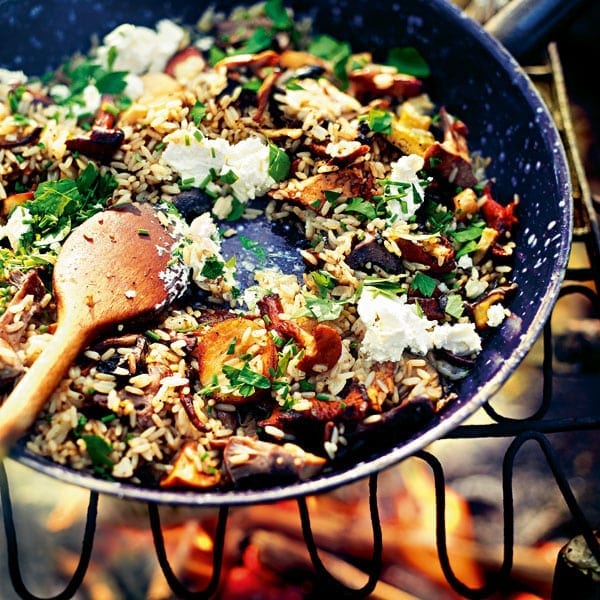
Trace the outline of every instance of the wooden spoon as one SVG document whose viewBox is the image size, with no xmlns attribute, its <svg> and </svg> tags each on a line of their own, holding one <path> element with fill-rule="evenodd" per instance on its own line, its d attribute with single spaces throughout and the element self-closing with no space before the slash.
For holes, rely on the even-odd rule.
<svg viewBox="0 0 600 600">
<path fill-rule="evenodd" d="M 174 300 L 186 287 L 189 270 L 180 262 L 173 259 L 173 250 L 177 240 L 160 222 L 154 209 L 149 205 L 133 203 L 121 206 L 98 213 L 73 230 L 63 245 L 54 267 L 53 278 L 53 289 L 57 305 L 57 327 L 51 340 L 0 407 L 0 453 L 4 454 L 12 444 L 30 428 L 53 392 L 81 351 L 101 333 L 121 323 L 153 317 Z"/>
</svg>

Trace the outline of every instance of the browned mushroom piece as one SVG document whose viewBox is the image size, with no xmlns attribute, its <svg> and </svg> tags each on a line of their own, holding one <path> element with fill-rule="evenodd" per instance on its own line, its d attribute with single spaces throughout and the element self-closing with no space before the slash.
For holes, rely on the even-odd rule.
<svg viewBox="0 0 600 600">
<path fill-rule="evenodd" d="M 297 322 L 281 317 L 283 310 L 279 296 L 275 294 L 270 294 L 261 299 L 258 303 L 259 312 L 268 317 L 269 327 L 278 333 L 282 337 L 287 339 L 292 338 L 304 350 L 304 354 L 298 363 L 298 368 L 307 373 L 316 371 L 320 372 L 331 369 L 338 361 L 342 352 L 342 341 L 340 335 L 333 327 L 320 323 L 316 325 L 311 333 L 299 326 Z"/>
<path fill-rule="evenodd" d="M 205 451 L 198 442 L 189 440 L 184 443 L 173 461 L 173 469 L 159 481 L 160 488 L 210 489 L 218 486 L 222 479 L 221 472 L 217 470 L 213 469 L 204 470 L 202 466 L 202 455 Z"/>
<path fill-rule="evenodd" d="M 330 172 L 317 174 L 302 180 L 290 179 L 284 186 L 270 191 L 268 195 L 277 200 L 290 201 L 312 209 L 318 212 L 322 211 L 327 199 L 326 192 L 334 192 L 345 198 L 360 197 L 368 199 L 374 195 L 374 181 L 372 175 L 356 167 L 349 167 Z"/>
<path fill-rule="evenodd" d="M 12 194 L 1 200 L 0 211 L 0 216 L 7 218 L 14 209 L 15 208 L 24 204 L 34 199 L 34 191 L 26 191 Z"/>
<path fill-rule="evenodd" d="M 425 239 L 412 239 L 401 237 L 394 239 L 401 252 L 404 259 L 411 262 L 421 264 L 427 266 L 429 272 L 436 274 L 449 272 L 455 268 L 455 251 L 451 242 L 446 238 L 442 236 L 432 236 Z"/>
<path fill-rule="evenodd" d="M 275 478 L 283 476 L 290 476 L 300 480 L 306 480 L 312 478 L 320 472 L 326 463 L 326 459 L 305 451 L 295 444 L 287 443 L 281 445 L 245 437 L 234 436 L 228 439 L 223 454 L 223 459 L 226 470 L 233 482 L 238 482 L 248 477 L 268 476 L 270 478 Z"/>
<path fill-rule="evenodd" d="M 364 239 L 354 246 L 346 258 L 346 262 L 352 269 L 370 273 L 376 267 L 381 269 L 390 274 L 398 274 L 403 272 L 404 268 L 402 258 L 386 249 L 372 234 L 366 234 Z"/>
<path fill-rule="evenodd" d="M 229 368 L 241 373 L 245 368 L 249 378 L 257 375 L 270 381 L 277 364 L 277 350 L 271 335 L 267 332 L 263 320 L 244 317 L 234 317 L 213 323 L 204 331 L 200 332 L 197 346 L 193 352 L 198 361 L 198 373 L 200 385 L 204 388 L 211 389 L 210 396 L 221 401 L 234 404 L 243 404 L 253 401 L 264 389 L 256 386 L 249 394 L 244 394 L 232 383 L 228 373 Z M 240 383 L 253 384 L 246 378 L 241 378 Z"/>
<path fill-rule="evenodd" d="M 278 69 L 274 69 L 271 73 L 267 74 L 260 87 L 257 93 L 257 110 L 253 117 L 254 121 L 260 124 L 262 121 L 277 80 L 281 75 L 281 71 Z"/>
<path fill-rule="evenodd" d="M 340 167 L 346 167 L 350 165 L 360 158 L 366 155 L 372 148 L 367 144 L 354 144 L 341 148 L 337 153 L 332 154 L 327 145 L 319 143 L 313 142 L 310 145 L 310 149 L 313 155 L 323 158 L 328 159 L 328 164 Z"/>
<path fill-rule="evenodd" d="M 331 71 L 331 63 L 322 58 L 316 56 L 307 52 L 287 49 L 282 52 L 279 56 L 279 65 L 284 69 L 298 70 L 308 67 L 317 67 L 325 71 Z"/>
<path fill-rule="evenodd" d="M 0 137 L 0 149 L 11 149 L 27 145 L 32 145 L 36 143 L 40 136 L 43 128 L 40 126 L 34 126 L 36 127 L 29 128 L 23 131 L 21 137 L 14 139 L 6 139 L 6 137 Z"/>
<path fill-rule="evenodd" d="M 504 304 L 515 292 L 518 285 L 514 283 L 508 286 L 503 286 L 497 287 L 492 290 L 482 298 L 475 303 L 468 304 L 468 307 L 473 315 L 473 319 L 478 330 L 483 330 L 488 328 L 488 310 L 492 305 L 500 303 Z"/>
<path fill-rule="evenodd" d="M 442 143 L 438 142 L 433 143 L 424 153 L 425 170 L 437 172 L 443 179 L 458 187 L 466 188 L 476 186 L 477 180 L 473 172 L 471 159 L 466 139 L 467 129 L 463 123 L 453 117 L 442 107 L 439 112 L 440 121 L 444 134 L 444 139 Z"/>
<path fill-rule="evenodd" d="M 260 421 L 258 425 L 262 427 L 272 426 L 285 432 L 294 433 L 307 424 L 324 424 L 330 422 L 346 422 L 359 421 L 365 417 L 370 407 L 370 399 L 367 391 L 362 384 L 354 382 L 343 399 L 320 400 L 315 397 L 309 398 L 310 407 L 300 410 L 284 410 L 276 406 L 270 416 Z"/>
<path fill-rule="evenodd" d="M 394 67 L 383 65 L 371 64 L 349 72 L 348 77 L 350 84 L 350 92 L 363 102 L 378 98 L 389 97 L 402 100 L 419 95 L 423 90 L 423 82 L 416 77 L 398 72 Z"/>
<path fill-rule="evenodd" d="M 100 107 L 95 115 L 93 127 L 87 136 L 79 136 L 66 140 L 65 145 L 69 150 L 78 152 L 90 158 L 105 162 L 109 161 L 124 141 L 125 135 L 122 129 L 114 127 L 116 122 L 116 115 L 111 107 L 111 98 L 103 95 Z"/>
<path fill-rule="evenodd" d="M 257 74 L 262 69 L 266 67 L 273 67 L 277 65 L 279 61 L 279 56 L 274 50 L 266 50 L 255 54 L 238 54 L 226 57 L 216 63 L 215 68 L 223 67 L 229 70 L 244 68 L 248 68 Z"/>
<path fill-rule="evenodd" d="M 189 80 L 195 75 L 201 72 L 205 68 L 206 63 L 199 49 L 194 46 L 188 46 L 175 54 L 167 63 L 164 72 L 168 75 L 179 81 Z"/>
<path fill-rule="evenodd" d="M 0 317 L 0 338 L 4 339 L 13 349 L 17 349 L 20 341 L 27 329 L 28 324 L 41 308 L 40 304 L 46 293 L 45 285 L 36 271 L 32 270 L 26 273 L 15 273 L 12 278 L 12 282 L 18 289 L 4 312 Z"/>
</svg>

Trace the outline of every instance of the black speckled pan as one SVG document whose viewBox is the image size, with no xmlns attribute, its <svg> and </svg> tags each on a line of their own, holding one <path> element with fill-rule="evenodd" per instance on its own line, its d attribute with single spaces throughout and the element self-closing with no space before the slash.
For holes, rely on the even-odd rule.
<svg viewBox="0 0 600 600">
<path fill-rule="evenodd" d="M 425 427 L 407 439 L 390 441 L 382 445 L 360 448 L 353 463 L 347 463 L 310 481 L 253 490 L 199 493 L 152 490 L 114 482 L 101 481 L 29 454 L 21 444 L 12 449 L 12 458 L 61 480 L 101 492 L 132 499 L 163 503 L 198 505 L 234 505 L 265 502 L 321 492 L 368 476 L 397 463 L 452 430 L 495 394 L 529 351 L 549 317 L 563 278 L 570 250 L 572 216 L 569 172 L 560 137 L 548 112 L 523 70 L 498 42 L 444 0 L 332 0 L 318 2 L 300 1 L 288 3 L 300 14 L 310 14 L 319 30 L 349 41 L 356 50 L 364 49 L 380 55 L 387 47 L 410 45 L 417 47 L 434 71 L 427 88 L 434 100 L 445 105 L 468 124 L 470 149 L 480 149 L 493 159 L 488 174 L 496 178 L 495 194 L 506 202 L 517 192 L 521 198 L 514 275 L 520 289 L 510 305 L 515 317 L 507 319 L 485 347 L 474 371 L 458 388 L 458 398 Z M 208 3 L 184 0 L 132 2 L 124 0 L 85 1 L 76 0 L 30 1 L 0 1 L 0 22 L 1 26 L 0 65 L 39 75 L 56 66 L 76 50 L 87 51 L 91 35 L 102 36 L 121 22 L 151 25 L 164 16 L 194 23 Z M 262 222 L 259 236 L 269 235 L 279 257 L 289 266 L 299 262 L 295 245 L 286 242 L 286 232 L 273 232 Z M 258 235 L 251 222 L 244 232 L 249 238 Z M 240 2 L 223 2 L 217 5 L 225 10 Z"/>
</svg>

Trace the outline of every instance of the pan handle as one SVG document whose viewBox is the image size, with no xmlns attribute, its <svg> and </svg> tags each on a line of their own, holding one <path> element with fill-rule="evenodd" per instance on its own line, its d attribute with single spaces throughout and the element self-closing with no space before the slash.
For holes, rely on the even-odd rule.
<svg viewBox="0 0 600 600">
<path fill-rule="evenodd" d="M 543 44 L 548 42 L 557 31 L 568 24 L 578 11 L 582 9 L 590 0 L 512 0 L 495 14 L 484 26 L 487 32 L 494 36 L 515 58 L 520 59 L 532 52 L 540 49 Z"/>
</svg>

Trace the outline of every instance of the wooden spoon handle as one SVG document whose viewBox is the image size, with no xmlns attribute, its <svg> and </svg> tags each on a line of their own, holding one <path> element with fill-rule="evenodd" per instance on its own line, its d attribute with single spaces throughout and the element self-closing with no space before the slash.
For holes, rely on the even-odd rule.
<svg viewBox="0 0 600 600">
<path fill-rule="evenodd" d="M 50 396 L 87 342 L 84 331 L 80 323 L 70 319 L 60 322 L 51 340 L 20 380 L 9 396 L 0 407 L 0 458 L 6 454 L 11 445 L 19 439 L 32 425 Z"/>
</svg>

